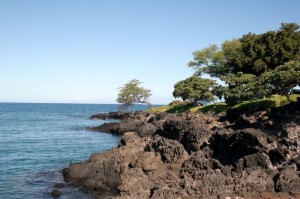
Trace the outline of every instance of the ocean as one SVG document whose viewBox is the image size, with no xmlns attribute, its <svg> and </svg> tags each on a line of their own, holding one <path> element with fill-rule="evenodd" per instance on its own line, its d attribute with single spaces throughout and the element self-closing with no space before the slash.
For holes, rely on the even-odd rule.
<svg viewBox="0 0 300 199">
<path fill-rule="evenodd" d="M 96 126 L 109 121 L 91 120 L 88 118 L 94 114 L 108 112 L 117 110 L 118 105 L 75 104 L 41 104 L 19 103 L 0 103 L 0 198 L 7 199 L 27 199 L 53 198 L 51 192 L 58 183 L 64 194 L 59 198 L 63 199 L 84 198 L 89 199 L 94 197 L 86 194 L 79 187 L 73 187 L 63 183 L 63 178 L 60 171 L 71 163 L 82 161 L 87 159 L 91 153 L 105 151 L 117 146 L 119 138 L 119 136 L 98 132 L 93 132 L 86 130 L 90 127 Z M 139 105 L 135 105 L 132 110 L 144 110 L 148 106 Z"/>
</svg>

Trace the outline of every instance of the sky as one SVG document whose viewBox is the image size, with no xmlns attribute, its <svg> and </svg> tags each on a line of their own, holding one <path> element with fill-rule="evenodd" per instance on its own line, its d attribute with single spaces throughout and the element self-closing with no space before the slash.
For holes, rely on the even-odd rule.
<svg viewBox="0 0 300 199">
<path fill-rule="evenodd" d="M 211 44 L 221 44 L 226 40 L 237 38 L 249 32 L 260 34 L 270 30 L 277 30 L 282 23 L 294 22 L 300 24 L 300 1 L 294 0 L 211 0 L 207 1 L 201 0 L 106 0 L 0 0 L 0 102 L 72 103 L 116 103 L 119 88 L 132 79 L 137 79 L 143 82 L 142 86 L 152 91 L 151 102 L 155 104 L 166 104 L 174 100 L 172 96 L 174 84 L 192 75 L 194 71 L 187 67 L 187 63 L 193 59 L 192 53 L 197 50 L 201 50 Z"/>
</svg>

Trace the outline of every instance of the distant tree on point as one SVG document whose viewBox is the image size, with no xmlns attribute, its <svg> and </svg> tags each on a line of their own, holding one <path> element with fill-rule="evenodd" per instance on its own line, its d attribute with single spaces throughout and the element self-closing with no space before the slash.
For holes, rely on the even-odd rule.
<svg viewBox="0 0 300 199">
<path fill-rule="evenodd" d="M 121 109 L 126 109 L 136 103 L 148 104 L 150 107 L 151 105 L 150 101 L 149 103 L 149 98 L 151 95 L 151 91 L 140 86 L 140 85 L 142 82 L 136 79 L 133 79 L 128 82 L 122 87 L 118 88 L 119 90 L 119 92 L 118 97 L 116 101 L 123 104 L 122 105 L 120 108 Z"/>
</svg>

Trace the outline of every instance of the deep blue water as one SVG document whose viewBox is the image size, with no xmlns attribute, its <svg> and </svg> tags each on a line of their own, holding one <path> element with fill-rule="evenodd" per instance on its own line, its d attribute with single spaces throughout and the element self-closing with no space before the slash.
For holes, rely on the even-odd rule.
<svg viewBox="0 0 300 199">
<path fill-rule="evenodd" d="M 104 112 L 116 111 L 119 105 L 63 104 L 35 104 L 13 103 L 0 103 L 0 198 L 11 199 L 38 198 L 52 198 L 51 193 L 55 184 L 64 182 L 60 170 L 72 163 L 85 160 L 94 152 L 100 152 L 108 150 L 117 145 L 119 137 L 110 134 L 94 132 L 89 132 L 86 128 L 99 125 L 104 122 L 110 121 L 90 120 L 91 115 Z M 79 189 L 66 185 L 62 190 L 65 193 L 59 198 L 94 198 L 84 193 Z M 145 106 L 135 106 L 134 110 L 142 110 L 146 108 Z"/>
</svg>

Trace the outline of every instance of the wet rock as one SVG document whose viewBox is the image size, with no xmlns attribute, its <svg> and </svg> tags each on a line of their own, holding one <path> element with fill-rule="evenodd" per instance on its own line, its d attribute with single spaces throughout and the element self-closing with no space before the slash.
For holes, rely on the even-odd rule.
<svg viewBox="0 0 300 199">
<path fill-rule="evenodd" d="M 58 197 L 62 195 L 63 193 L 58 189 L 54 189 L 51 193 L 52 196 L 54 197 Z"/>
<path fill-rule="evenodd" d="M 104 132 L 106 133 L 119 134 L 119 132 L 117 131 L 112 130 L 118 128 L 119 125 L 121 125 L 117 122 L 112 122 L 110 123 L 105 123 L 99 126 L 95 127 L 89 128 L 89 130 L 94 131 Z"/>
</svg>

